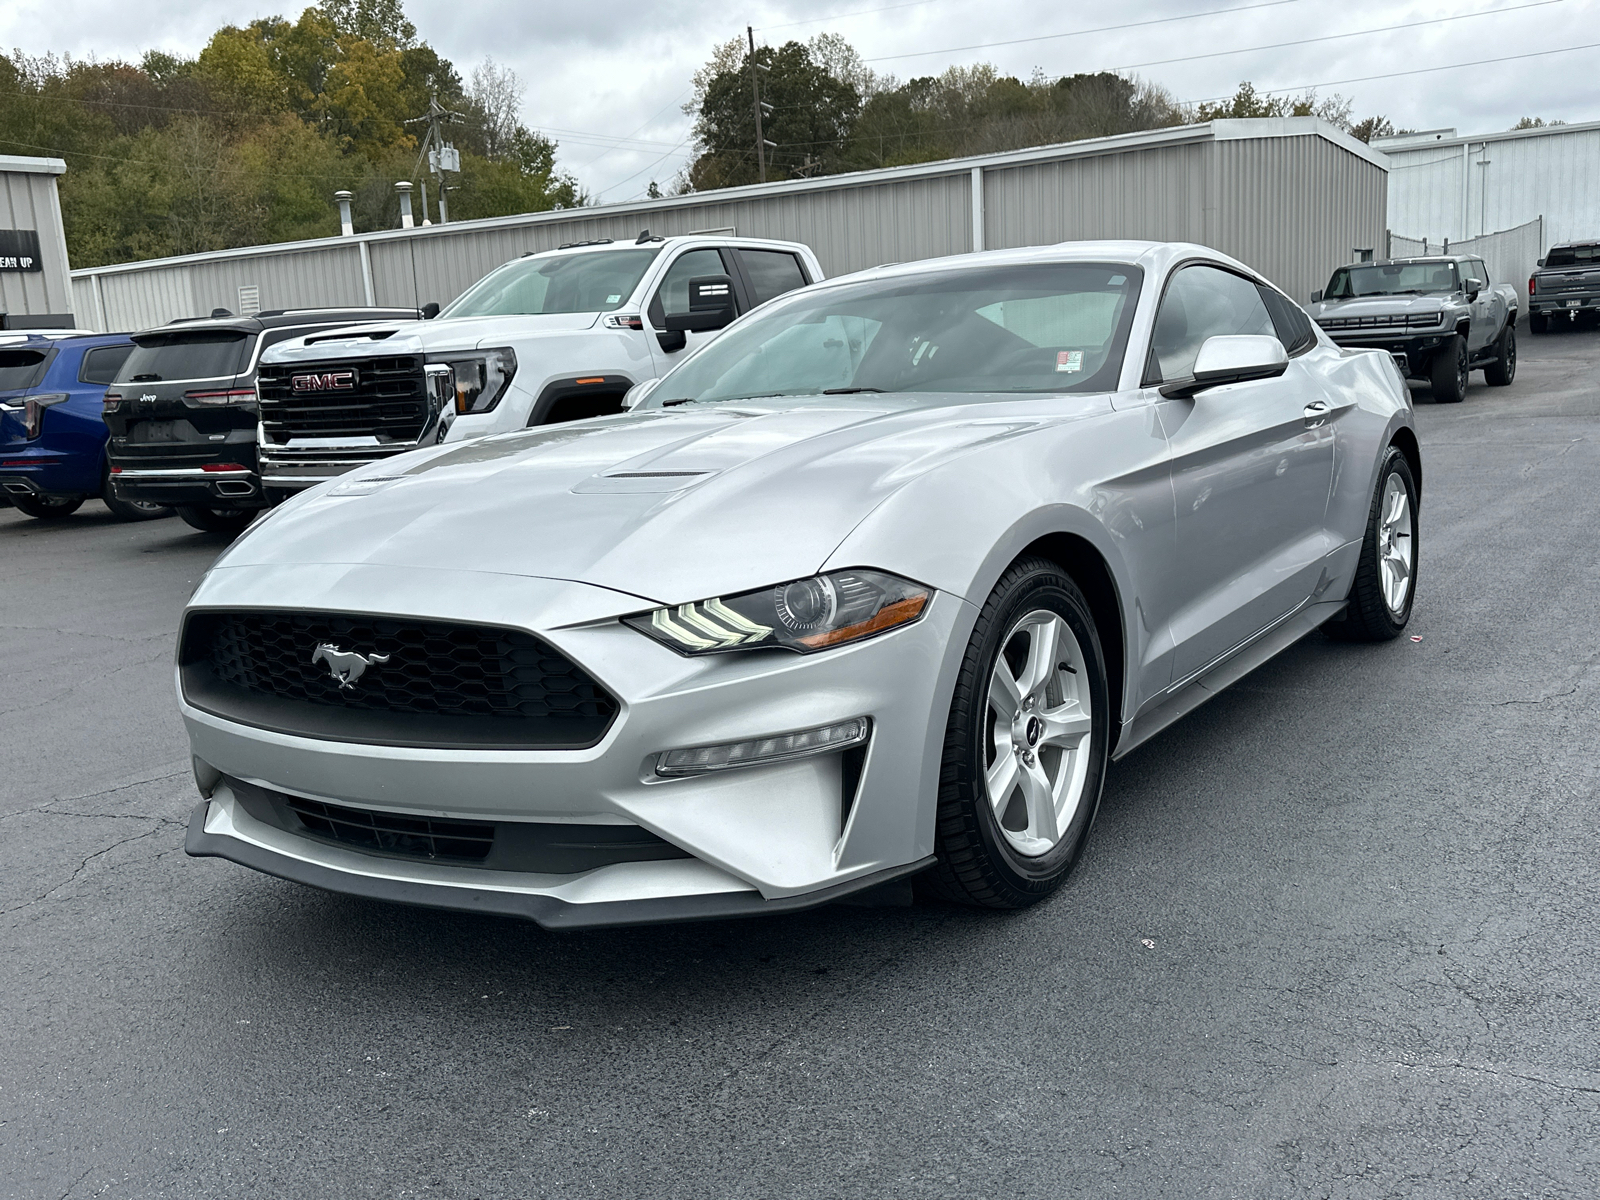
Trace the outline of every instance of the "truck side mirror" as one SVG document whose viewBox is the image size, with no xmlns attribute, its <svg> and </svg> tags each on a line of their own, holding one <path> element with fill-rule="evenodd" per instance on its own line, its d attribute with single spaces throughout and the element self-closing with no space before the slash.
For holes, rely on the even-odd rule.
<svg viewBox="0 0 1600 1200">
<path fill-rule="evenodd" d="M 708 332 L 723 329 L 735 318 L 732 279 L 726 274 L 693 277 L 688 284 L 689 311 L 685 313 L 668 314 L 665 318 L 667 331 Z"/>
<path fill-rule="evenodd" d="M 421 319 L 426 320 L 430 320 L 436 318 L 441 310 L 440 305 L 436 302 L 430 302 L 422 306 L 420 310 Z"/>
<path fill-rule="evenodd" d="M 1463 289 L 1469 301 L 1475 300 L 1482 290 L 1482 282 L 1474 278 L 1468 278 L 1463 285 Z"/>
<path fill-rule="evenodd" d="M 1324 293 L 1320 289 L 1315 291 L 1311 294 L 1310 301 L 1312 303 L 1318 303 L 1322 301 Z"/>
<path fill-rule="evenodd" d="M 1536 265 L 1540 268 L 1543 268 L 1546 264 L 1546 260 L 1543 256 L 1537 259 Z"/>
</svg>

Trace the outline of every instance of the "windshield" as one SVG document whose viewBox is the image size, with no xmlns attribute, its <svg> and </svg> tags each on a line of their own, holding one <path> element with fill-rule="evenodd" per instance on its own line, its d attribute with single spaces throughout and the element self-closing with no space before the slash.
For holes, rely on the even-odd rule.
<svg viewBox="0 0 1600 1200">
<path fill-rule="evenodd" d="M 525 258 L 505 265 L 490 273 L 440 313 L 444 318 L 598 312 L 611 312 L 630 297 L 659 251 L 657 247 Z"/>
<path fill-rule="evenodd" d="M 234 376 L 244 369 L 251 337 L 242 331 L 228 330 L 209 330 L 184 333 L 165 333 L 139 336 L 117 376 L 118 383 L 200 380 Z"/>
<path fill-rule="evenodd" d="M 1600 265 L 1600 245 L 1587 245 L 1572 247 L 1557 247 L 1550 251 L 1544 265 L 1550 267 L 1593 266 Z"/>
<path fill-rule="evenodd" d="M 662 379 L 649 398 L 649 407 L 686 401 L 707 402 L 777 396 L 867 392 L 1052 393 L 1114 390 L 1143 273 L 1128 264 L 1026 264 L 959 270 L 812 289 L 773 301 Z"/>
<path fill-rule="evenodd" d="M 1334 272 L 1325 294 L 1326 300 L 1344 300 L 1367 296 L 1411 294 L 1450 294 L 1460 289 L 1454 262 L 1419 262 L 1360 265 L 1341 268 Z"/>
</svg>

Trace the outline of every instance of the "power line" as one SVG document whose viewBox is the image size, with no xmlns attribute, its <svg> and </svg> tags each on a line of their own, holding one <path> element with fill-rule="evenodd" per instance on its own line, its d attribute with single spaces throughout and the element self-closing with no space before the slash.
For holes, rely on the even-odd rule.
<svg viewBox="0 0 1600 1200">
<path fill-rule="evenodd" d="M 1286 94 L 1328 87 L 1472 67 L 1600 48 L 1600 42 L 1560 47 L 1544 50 L 1429 67 L 1385 72 L 1381 74 L 1330 81 L 1302 84 L 1291 87 L 1259 90 L 1260 95 Z M 1231 95 L 1180 102 L 1186 105 L 1195 105 L 1231 99 Z"/>
<path fill-rule="evenodd" d="M 1191 53 L 1176 57 L 1130 64 L 1109 68 L 1113 72 L 1231 55 L 1294 47 L 1379 33 L 1413 29 L 1422 26 L 1514 12 L 1562 3 L 1566 0 L 1532 0 L 1532 2 L 1510 7 L 1409 22 L 1402 24 L 1300 39 L 1272 44 L 1231 49 L 1197 54 Z"/>
<path fill-rule="evenodd" d="M 882 62 L 999 47 L 1144 27 L 1231 13 L 1283 6 L 1300 0 L 1259 0 L 1259 2 L 1179 15 L 1069 31 L 1047 35 L 1042 35 L 942 49 L 863 58 L 862 62 Z"/>
</svg>

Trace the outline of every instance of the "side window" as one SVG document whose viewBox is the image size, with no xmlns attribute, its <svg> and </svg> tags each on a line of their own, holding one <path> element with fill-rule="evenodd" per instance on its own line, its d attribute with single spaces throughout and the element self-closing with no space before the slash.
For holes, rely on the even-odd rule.
<svg viewBox="0 0 1600 1200">
<path fill-rule="evenodd" d="M 1182 268 L 1173 276 L 1158 310 L 1145 377 L 1146 385 L 1190 379 L 1202 342 L 1213 336 L 1245 334 L 1277 336 L 1277 331 L 1255 284 L 1216 266 L 1195 265 Z"/>
<path fill-rule="evenodd" d="M 672 314 L 688 313 L 688 288 L 690 280 L 699 277 L 726 273 L 726 268 L 718 251 L 713 249 L 698 249 L 685 252 L 671 264 L 663 278 L 650 309 L 651 322 L 658 327 L 664 326 L 664 316 Z"/>
<path fill-rule="evenodd" d="M 788 291 L 806 286 L 807 280 L 797 257 L 790 252 L 742 249 L 737 252 L 751 284 L 753 304 L 759 305 Z"/>
<path fill-rule="evenodd" d="M 1271 318 L 1279 339 L 1284 345 L 1288 353 L 1293 356 L 1308 350 L 1317 342 L 1311 320 L 1300 307 L 1275 290 L 1264 285 L 1258 285 L 1258 290 Z"/>
<path fill-rule="evenodd" d="M 110 385 L 134 347 L 130 344 L 94 348 L 85 352 L 78 376 L 80 382 L 101 385 Z"/>
</svg>

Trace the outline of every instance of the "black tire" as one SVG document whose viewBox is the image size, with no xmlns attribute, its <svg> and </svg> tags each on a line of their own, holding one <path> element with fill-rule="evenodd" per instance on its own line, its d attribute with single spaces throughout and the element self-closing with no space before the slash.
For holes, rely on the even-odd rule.
<svg viewBox="0 0 1600 1200">
<path fill-rule="evenodd" d="M 1392 640 L 1402 633 L 1409 621 L 1414 601 L 1420 558 L 1419 506 L 1416 484 L 1409 462 L 1397 448 L 1391 446 L 1386 453 L 1369 510 L 1369 518 L 1345 612 L 1340 619 L 1323 626 L 1328 633 L 1339 640 L 1371 642 Z M 1410 574 L 1403 603 L 1398 610 L 1391 608 L 1384 592 L 1381 566 L 1382 504 L 1390 478 L 1398 479 L 1405 490 L 1409 506 Z"/>
<path fill-rule="evenodd" d="M 981 908 L 1018 909 L 1047 897 L 1062 884 L 1081 853 L 1097 809 L 1104 780 L 1111 719 L 1104 661 L 1096 626 L 1083 593 L 1058 565 L 1042 559 L 1025 559 L 1007 570 L 986 601 L 969 641 L 955 689 L 947 726 L 938 797 L 935 850 L 939 861 L 927 879 L 932 891 L 945 898 Z M 1034 858 L 1023 854 L 1007 838 L 987 797 L 984 765 L 993 745 L 987 693 L 999 654 L 1018 636 L 1018 622 L 1041 609 L 1061 618 L 1078 642 L 1084 680 L 1075 687 L 1089 698 L 1091 729 L 1085 740 L 1087 764 L 1077 809 L 1054 845 Z M 1056 770 L 1067 770 L 1065 758 Z"/>
<path fill-rule="evenodd" d="M 1517 351 L 1514 325 L 1508 323 L 1497 340 L 1495 360 L 1485 366 L 1485 380 L 1491 386 L 1501 387 L 1510 385 L 1514 381 L 1516 370 L 1516 357 Z"/>
<path fill-rule="evenodd" d="M 1547 331 L 1547 318 L 1542 314 L 1530 314 L 1528 322 L 1529 332 L 1535 335 L 1544 335 Z"/>
<path fill-rule="evenodd" d="M 1430 365 L 1431 380 L 1434 399 L 1439 403 L 1459 403 L 1464 399 L 1468 385 L 1469 371 L 1466 339 L 1456 334 L 1436 351 Z"/>
<path fill-rule="evenodd" d="M 238 533 L 251 523 L 256 514 L 252 509 L 226 509 L 192 506 L 179 506 L 175 509 L 180 518 L 196 530 L 215 533 Z"/>
<path fill-rule="evenodd" d="M 29 516 L 44 520 L 56 520 L 65 518 L 75 512 L 85 501 L 86 497 L 82 495 L 58 496 L 44 496 L 36 494 L 11 493 L 10 498 L 15 507 Z"/>
<path fill-rule="evenodd" d="M 155 503 L 123 500 L 115 496 L 108 474 L 103 480 L 101 499 L 109 511 L 119 520 L 130 522 L 169 518 L 175 513 L 173 508 Z"/>
</svg>

